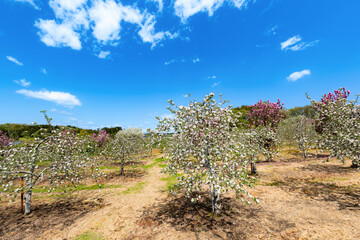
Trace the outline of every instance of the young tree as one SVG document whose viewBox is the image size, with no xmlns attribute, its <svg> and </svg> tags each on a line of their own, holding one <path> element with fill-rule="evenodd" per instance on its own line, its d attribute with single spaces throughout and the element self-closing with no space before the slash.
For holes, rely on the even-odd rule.
<svg viewBox="0 0 360 240">
<path fill-rule="evenodd" d="M 101 148 L 106 142 L 110 140 L 110 134 L 108 134 L 105 130 L 101 130 L 98 134 L 94 133 L 90 138 L 94 141 L 96 142 L 97 146 L 97 147 Z"/>
<path fill-rule="evenodd" d="M 125 174 L 124 173 L 124 166 L 126 162 L 137 160 L 144 148 L 144 135 L 141 129 L 137 128 L 128 128 L 130 129 L 121 130 L 116 134 L 115 138 L 109 141 L 105 149 L 107 155 L 111 157 L 116 160 L 121 159 L 121 175 Z"/>
<path fill-rule="evenodd" d="M 0 160 L 0 182 L 4 191 L 16 192 L 21 189 L 12 187 L 13 182 L 23 176 L 26 184 L 26 195 L 25 214 L 29 214 L 31 210 L 32 191 L 39 180 L 48 180 L 51 185 L 55 186 L 67 183 L 78 184 L 86 174 L 90 174 L 95 177 L 99 176 L 97 171 L 87 173 L 89 169 L 97 170 L 97 163 L 95 158 L 91 158 L 86 150 L 89 145 L 88 138 L 81 138 L 69 131 L 54 131 L 53 134 L 42 139 L 36 139 L 30 143 L 25 143 L 21 145 L 5 149 L 0 152 L 3 157 Z"/>
<path fill-rule="evenodd" d="M 353 162 L 352 167 L 359 167 L 360 139 L 360 107 L 357 100 L 349 100 L 350 91 L 348 91 L 344 88 L 341 88 L 333 93 L 325 94 L 320 101 L 311 100 L 317 113 L 316 118 L 316 129 L 320 136 L 319 143 L 322 148 L 328 150 L 331 156 L 335 156 L 344 162 L 344 157 L 352 158 Z"/>
<path fill-rule="evenodd" d="M 180 174 L 179 181 L 175 188 L 176 189 L 184 189 L 186 197 L 191 197 L 193 202 L 199 199 L 200 195 L 193 195 L 208 185 L 212 202 L 212 212 L 220 213 L 221 207 L 220 194 L 234 189 L 239 198 L 241 193 L 255 200 L 246 190 L 243 186 L 252 186 L 252 182 L 247 173 L 246 166 L 248 162 L 245 157 L 241 143 L 237 141 L 238 133 L 230 106 L 222 108 L 227 101 L 223 101 L 220 95 L 220 103 L 216 103 L 213 92 L 204 98 L 202 102 L 190 101 L 189 106 L 178 106 L 171 100 L 169 100 L 171 107 L 167 107 L 175 117 L 162 119 L 158 118 L 159 124 L 156 130 L 158 134 L 159 140 L 170 135 L 165 133 L 172 133 L 172 138 L 168 146 L 164 150 L 168 162 L 164 172 L 174 175 Z M 176 190 L 172 193 L 177 194 Z"/>
<path fill-rule="evenodd" d="M 316 142 L 317 136 L 315 130 L 315 124 L 314 120 L 307 118 L 302 115 L 298 115 L 298 116 L 286 119 L 279 124 L 279 131 L 278 129 L 279 136 L 282 141 L 292 145 L 298 147 L 301 152 L 302 150 L 303 156 L 306 160 L 307 156 L 307 151 L 311 149 Z"/>
<path fill-rule="evenodd" d="M 248 114 L 250 125 L 250 129 L 256 132 L 257 142 L 263 144 L 263 146 L 259 148 L 262 155 L 266 156 L 268 161 L 271 161 L 276 154 L 277 150 L 276 146 L 278 142 L 277 131 L 278 124 L 283 120 L 285 116 L 283 109 L 283 103 L 282 105 L 279 99 L 276 103 L 271 103 L 270 101 L 264 102 L 261 100 L 257 103 L 251 106 L 250 107 L 250 112 L 246 114 Z M 254 160 L 251 164 L 255 165 Z"/>
<path fill-rule="evenodd" d="M 6 133 L 3 133 L 0 129 L 0 149 L 4 148 L 9 146 L 12 141 L 13 143 L 13 140 L 12 139 L 8 137 Z"/>
</svg>

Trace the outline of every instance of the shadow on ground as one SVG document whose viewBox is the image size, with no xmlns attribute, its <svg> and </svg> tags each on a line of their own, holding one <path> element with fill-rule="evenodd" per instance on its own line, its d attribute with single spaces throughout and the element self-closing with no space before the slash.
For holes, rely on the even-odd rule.
<svg viewBox="0 0 360 240">
<path fill-rule="evenodd" d="M 320 182 L 316 181 L 316 179 L 312 178 L 301 179 L 297 178 L 285 178 L 282 180 L 275 181 L 268 185 L 280 187 L 286 191 L 294 191 L 311 198 L 316 200 L 323 201 L 328 201 L 335 202 L 339 205 L 339 210 L 360 210 L 360 186 L 355 185 L 351 186 L 338 186 L 332 183 Z"/>
<path fill-rule="evenodd" d="M 161 229 L 161 225 L 165 224 L 169 224 L 178 231 L 190 232 L 197 234 L 204 231 L 210 233 L 214 238 L 225 239 L 249 239 L 255 236 L 286 236 L 282 239 L 293 239 L 297 234 L 297 230 L 294 231 L 295 224 L 286 220 L 277 218 L 272 214 L 265 211 L 261 206 L 256 204 L 248 205 L 235 198 L 226 197 L 222 199 L 222 214 L 219 216 L 214 216 L 210 214 L 211 210 L 211 199 L 202 192 L 200 201 L 194 204 L 188 199 L 183 196 L 170 198 L 158 204 L 152 206 L 144 210 L 141 218 L 138 222 L 138 225 L 144 228 L 152 228 Z M 285 238 L 290 231 L 292 238 Z"/>
<path fill-rule="evenodd" d="M 100 208 L 104 206 L 103 199 L 100 198 L 94 201 L 86 201 L 82 199 L 69 199 L 62 201 L 58 201 L 47 204 L 34 204 L 32 207 L 32 211 L 30 215 L 26 216 L 23 215 L 20 210 L 13 207 L 0 207 L 0 239 L 37 239 L 43 233 L 48 230 L 61 230 L 68 226 L 72 225 L 77 219 L 82 217 L 89 212 Z"/>
</svg>

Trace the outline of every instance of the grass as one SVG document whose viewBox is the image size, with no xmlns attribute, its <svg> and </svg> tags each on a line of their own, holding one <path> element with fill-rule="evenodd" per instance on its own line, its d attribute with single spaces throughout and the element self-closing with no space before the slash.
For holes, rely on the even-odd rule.
<svg viewBox="0 0 360 240">
<path fill-rule="evenodd" d="M 160 163 L 165 161 L 166 160 L 162 157 L 163 158 L 159 158 L 155 159 L 153 163 L 146 165 L 142 166 L 143 168 L 144 169 L 148 169 L 153 167 L 158 164 L 160 164 Z"/>
<path fill-rule="evenodd" d="M 119 185 L 101 184 L 87 185 L 83 184 L 80 184 L 76 186 L 76 187 L 72 185 L 57 187 L 53 190 L 50 192 L 60 192 L 58 193 L 64 192 L 73 191 L 92 190 L 105 189 L 114 188 L 118 188 L 123 187 Z M 51 187 L 45 186 L 47 187 L 35 187 L 33 190 L 34 193 L 44 193 L 49 192 L 50 188 Z"/>
<path fill-rule="evenodd" d="M 161 181 L 165 181 L 166 182 L 166 186 L 165 187 L 169 193 L 174 187 L 174 185 L 178 183 L 177 177 L 179 177 L 182 175 L 180 174 L 176 174 L 178 175 L 168 176 L 170 177 L 165 177 L 160 179 Z"/>
<path fill-rule="evenodd" d="M 85 232 L 75 237 L 74 240 L 105 240 L 105 238 L 100 234 L 96 232 L 92 231 L 88 231 L 86 232 Z"/>
<path fill-rule="evenodd" d="M 147 182 L 143 182 L 139 183 L 134 186 L 129 188 L 123 192 L 123 194 L 127 194 L 136 193 L 140 192 L 144 187 L 146 183 Z"/>
</svg>

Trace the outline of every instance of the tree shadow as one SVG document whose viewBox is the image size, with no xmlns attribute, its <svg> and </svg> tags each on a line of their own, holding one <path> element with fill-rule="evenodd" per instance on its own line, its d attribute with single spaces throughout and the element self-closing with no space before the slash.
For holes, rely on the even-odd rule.
<svg viewBox="0 0 360 240">
<path fill-rule="evenodd" d="M 299 192 L 315 200 L 335 202 L 339 205 L 339 210 L 345 210 L 343 209 L 352 210 L 360 210 L 360 187 L 356 185 L 354 186 L 338 186 L 331 183 L 326 183 L 314 181 L 311 179 L 285 178 L 284 181 L 277 182 L 279 183 L 276 185 L 287 190 Z"/>
<path fill-rule="evenodd" d="M 72 225 L 76 220 L 82 217 L 91 211 L 98 209 L 104 206 L 103 199 L 99 198 L 94 201 L 87 201 L 83 199 L 67 199 L 47 204 L 45 203 L 38 204 L 34 203 L 32 207 L 32 212 L 26 216 L 23 215 L 20 210 L 13 207 L 0 207 L 0 239 L 36 239 L 40 237 L 42 233 L 50 229 L 53 230 L 61 230 L 68 226 Z"/>
<path fill-rule="evenodd" d="M 211 201 L 207 193 L 201 193 L 201 198 L 197 203 L 192 203 L 191 200 L 182 196 L 172 197 L 148 208 L 144 210 L 141 218 L 138 222 L 138 225 L 145 228 L 158 226 L 164 224 L 169 224 L 178 231 L 191 232 L 197 233 L 205 231 L 210 233 L 214 237 L 222 239 L 248 239 L 257 234 L 266 234 L 279 235 L 285 229 L 294 228 L 295 224 L 286 220 L 277 218 L 273 214 L 266 211 L 258 204 L 248 205 L 237 199 L 226 197 L 222 198 L 222 211 L 220 216 L 211 214 Z M 267 220 L 266 227 L 260 225 L 265 218 Z"/>
<path fill-rule="evenodd" d="M 358 172 L 358 170 L 350 167 L 350 166 L 341 165 L 343 166 L 336 165 L 320 164 L 309 164 L 299 169 L 307 171 L 321 172 L 331 174 L 336 174 L 353 173 Z"/>
</svg>

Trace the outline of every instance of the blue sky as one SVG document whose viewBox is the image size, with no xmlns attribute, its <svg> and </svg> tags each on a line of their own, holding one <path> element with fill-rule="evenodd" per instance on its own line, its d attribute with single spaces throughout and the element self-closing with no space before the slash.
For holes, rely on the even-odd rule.
<svg viewBox="0 0 360 240">
<path fill-rule="evenodd" d="M 178 105 L 184 105 L 189 101 L 184 95 L 191 92 L 191 98 L 202 99 L 204 95 L 214 91 L 217 95 L 221 93 L 235 106 L 254 103 L 261 99 L 275 101 L 279 98 L 287 108 L 309 104 L 305 92 L 317 99 L 323 94 L 344 86 L 351 91 L 353 95 L 360 93 L 360 18 L 358 13 L 360 2 L 353 0 L 342 2 L 331 0 L 226 0 L 153 0 L 131 1 L 105 0 L 0 0 L 0 110 L 0 123 L 45 123 L 39 111 L 47 109 L 55 124 L 69 124 L 87 128 L 97 128 L 107 126 L 140 127 L 144 129 L 156 126 L 155 116 L 166 116 L 167 99 L 173 99 Z"/>
</svg>

